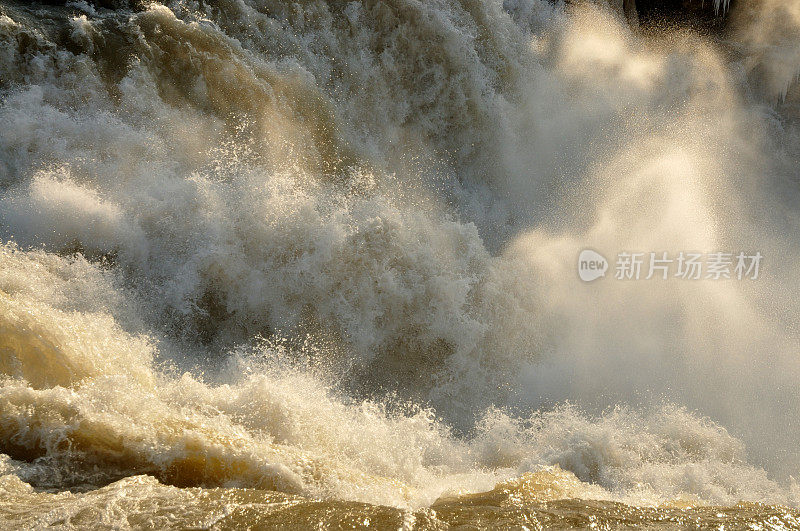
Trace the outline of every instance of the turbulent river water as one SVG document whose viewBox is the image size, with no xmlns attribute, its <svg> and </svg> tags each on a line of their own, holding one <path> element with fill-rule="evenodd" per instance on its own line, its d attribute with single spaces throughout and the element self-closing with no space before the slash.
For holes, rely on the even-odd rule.
<svg viewBox="0 0 800 531">
<path fill-rule="evenodd" d="M 800 0 L 743 0 L 708 5 L 715 26 L 643 23 L 602 3 L 535 0 L 215 0 L 20 3 L 0 0 L 0 528 L 231 528 L 235 527 L 427 529 L 502 527 L 800 528 L 800 416 L 800 243 Z M 614 262 L 621 252 L 689 252 L 763 255 L 758 277 L 616 279 Z M 584 248 L 603 254 L 611 263 L 604 279 L 583 283 L 576 265 Z"/>
</svg>

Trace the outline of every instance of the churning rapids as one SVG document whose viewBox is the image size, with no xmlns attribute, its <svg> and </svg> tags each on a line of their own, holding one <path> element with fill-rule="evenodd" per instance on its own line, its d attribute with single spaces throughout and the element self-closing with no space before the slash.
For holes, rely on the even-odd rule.
<svg viewBox="0 0 800 531">
<path fill-rule="evenodd" d="M 550 527 L 639 525 L 800 527 L 800 415 L 800 85 L 800 0 L 719 1 L 715 27 L 638 22 L 635 10 L 600 3 L 535 0 L 215 0 L 72 2 L 50 5 L 0 0 L 0 528 L 301 526 L 442 529 L 456 525 Z M 760 278 L 740 280 L 616 280 L 580 281 L 576 256 L 587 247 L 613 258 L 620 251 L 760 252 L 764 257 Z"/>
</svg>

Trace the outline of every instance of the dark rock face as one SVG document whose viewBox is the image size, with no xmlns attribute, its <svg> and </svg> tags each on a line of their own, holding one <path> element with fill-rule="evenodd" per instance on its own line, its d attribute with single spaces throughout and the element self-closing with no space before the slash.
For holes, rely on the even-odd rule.
<svg viewBox="0 0 800 531">
<path fill-rule="evenodd" d="M 671 25 L 686 26 L 701 30 L 712 31 L 721 30 L 724 26 L 726 18 L 724 14 L 722 4 L 717 11 L 713 0 L 635 0 L 640 23 L 645 28 L 655 26 Z M 728 11 L 735 8 L 736 0 L 731 0 L 728 5 Z"/>
<path fill-rule="evenodd" d="M 645 31 L 649 28 L 680 27 L 690 28 L 704 33 L 715 32 L 723 30 L 729 17 L 725 15 L 736 7 L 736 0 L 719 0 L 719 4 L 715 7 L 715 0 L 565 0 L 567 4 L 575 4 L 583 2 L 606 4 L 628 22 L 633 28 L 641 28 Z"/>
</svg>

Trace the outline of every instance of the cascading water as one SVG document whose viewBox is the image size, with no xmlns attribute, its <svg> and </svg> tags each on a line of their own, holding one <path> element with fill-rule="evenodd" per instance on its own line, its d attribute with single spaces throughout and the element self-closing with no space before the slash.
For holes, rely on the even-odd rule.
<svg viewBox="0 0 800 531">
<path fill-rule="evenodd" d="M 800 1 L 742 0 L 706 6 L 726 17 L 715 31 L 636 24 L 632 7 L 536 0 L 367 0 L 350 2 L 245 0 L 40 4 L 0 1 L 0 526 L 130 527 L 342 524 L 435 529 L 449 524 L 558 526 L 671 523 L 800 525 L 795 477 L 800 470 L 798 299 L 800 206 Z M 756 278 L 616 280 L 612 264 L 619 252 L 689 252 L 763 255 Z M 582 282 L 575 265 L 583 249 L 593 249 L 613 262 L 604 279 Z"/>
</svg>

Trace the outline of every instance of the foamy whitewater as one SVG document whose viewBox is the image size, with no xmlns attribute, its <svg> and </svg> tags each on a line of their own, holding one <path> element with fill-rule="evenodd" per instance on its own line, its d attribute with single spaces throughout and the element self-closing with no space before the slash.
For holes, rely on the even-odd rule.
<svg viewBox="0 0 800 531">
<path fill-rule="evenodd" d="M 800 86 L 800 0 L 744 0 L 716 5 L 725 30 L 643 27 L 621 6 L 529 0 L 366 0 L 362 1 L 192 0 L 41 5 L 0 1 L 0 526 L 167 526 L 175 514 L 195 514 L 197 526 L 211 526 L 235 505 L 267 503 L 243 490 L 227 502 L 215 487 L 270 491 L 284 501 L 363 502 L 400 508 L 401 526 L 412 527 L 434 502 L 525 482 L 535 499 L 607 500 L 636 506 L 766 504 L 799 506 L 800 374 Z M 765 257 L 757 280 L 658 280 L 581 282 L 575 263 L 586 247 L 612 258 L 620 251 L 759 252 Z"/>
</svg>

